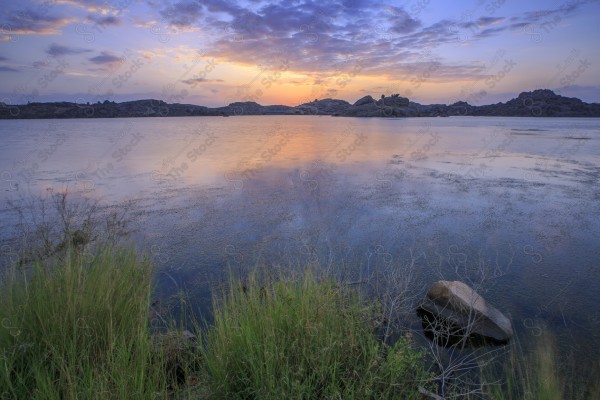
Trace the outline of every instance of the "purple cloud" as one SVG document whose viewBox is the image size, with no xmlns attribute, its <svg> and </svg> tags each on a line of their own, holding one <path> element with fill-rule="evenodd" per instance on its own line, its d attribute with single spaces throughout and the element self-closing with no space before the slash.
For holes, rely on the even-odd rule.
<svg viewBox="0 0 600 400">
<path fill-rule="evenodd" d="M 9 34 L 41 34 L 45 35 L 52 34 L 59 34 L 60 28 L 75 20 L 71 18 L 49 16 L 45 13 L 41 13 L 28 9 L 24 9 L 10 14 L 8 18 L 2 23 L 4 31 Z"/>
<path fill-rule="evenodd" d="M 37 69 L 45 68 L 45 67 L 49 66 L 50 63 L 47 61 L 36 61 L 34 62 L 33 62 L 32 66 Z"/>
<path fill-rule="evenodd" d="M 390 14 L 388 18 L 392 25 L 389 31 L 400 34 L 404 34 L 413 32 L 422 25 L 421 21 L 413 18 L 404 10 L 397 7 L 389 6 L 387 9 Z"/>
<path fill-rule="evenodd" d="M 100 65 L 108 65 L 116 63 L 121 63 L 123 60 L 123 58 L 118 56 L 114 55 L 107 51 L 102 51 L 100 55 L 90 58 L 89 61 L 95 64 Z"/>
<path fill-rule="evenodd" d="M 191 78 L 193 79 L 182 80 L 181 82 L 192 86 L 200 83 L 219 82 L 223 82 L 223 80 L 221 79 L 215 79 L 211 80 L 204 78 Z"/>
<path fill-rule="evenodd" d="M 85 53 L 93 51 L 89 49 L 70 47 L 52 43 L 46 52 L 48 55 L 55 57 L 74 54 L 80 54 Z"/>
<path fill-rule="evenodd" d="M 21 70 L 13 68 L 8 66 L 0 66 L 0 72 L 18 72 Z"/>
<path fill-rule="evenodd" d="M 129 6 L 134 1 L 113 1 L 112 3 L 106 0 L 60 0 L 60 3 L 68 4 L 72 6 L 80 7 L 84 8 L 89 11 L 96 12 L 100 12 L 105 13 L 109 11 L 115 12 L 119 12 Z"/>
<path fill-rule="evenodd" d="M 168 24 L 174 26 L 181 28 L 189 27 L 199 20 L 202 15 L 202 7 L 197 1 L 180 1 L 159 12 L 161 15 Z"/>
<path fill-rule="evenodd" d="M 115 16 L 109 15 L 103 15 L 91 14 L 87 16 L 87 19 L 95 24 L 96 24 L 103 27 L 108 26 L 115 26 L 120 25 L 121 21 L 120 19 Z"/>
</svg>

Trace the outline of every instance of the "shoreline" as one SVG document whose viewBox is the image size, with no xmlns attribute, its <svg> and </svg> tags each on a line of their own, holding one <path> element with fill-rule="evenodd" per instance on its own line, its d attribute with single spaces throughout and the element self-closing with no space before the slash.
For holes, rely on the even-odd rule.
<svg viewBox="0 0 600 400">
<path fill-rule="evenodd" d="M 117 103 L 109 100 L 92 104 L 83 104 L 68 102 L 31 103 L 22 105 L 11 105 L 0 102 L 0 119 L 85 119 L 108 118 L 133 118 L 195 116 L 218 116 L 225 117 L 247 115 L 318 115 L 342 117 L 387 118 L 438 117 L 462 116 L 580 118 L 600 118 L 600 103 L 585 103 L 579 99 L 560 96 L 548 89 L 539 89 L 532 92 L 521 92 L 518 97 L 503 103 L 475 106 L 461 100 L 452 104 L 439 104 L 421 105 L 399 95 L 383 96 L 377 100 L 370 96 L 366 96 L 351 104 L 343 100 L 327 98 L 295 106 L 273 105 L 264 106 L 252 101 L 230 103 L 226 106 L 212 108 L 198 105 L 174 103 L 170 104 L 161 100 L 147 99 Z"/>
</svg>

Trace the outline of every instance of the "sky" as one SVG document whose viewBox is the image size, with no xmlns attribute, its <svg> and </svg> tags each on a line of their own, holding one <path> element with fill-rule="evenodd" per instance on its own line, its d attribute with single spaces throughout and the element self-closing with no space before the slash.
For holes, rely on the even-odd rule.
<svg viewBox="0 0 600 400">
<path fill-rule="evenodd" d="M 73 102 L 122 101 L 153 98 L 175 103 L 221 106 L 237 101 L 255 101 L 261 104 L 298 105 L 315 99 L 336 98 L 353 102 L 368 94 L 374 97 L 396 93 L 423 104 L 465 101 L 477 105 L 506 101 L 522 92 L 545 87 L 565 96 L 577 97 L 589 102 L 600 102 L 600 0 L 469 0 L 398 0 L 285 0 L 281 1 L 177 0 L 0 0 L 0 101 L 9 104 L 50 101 L 69 101 Z"/>
</svg>

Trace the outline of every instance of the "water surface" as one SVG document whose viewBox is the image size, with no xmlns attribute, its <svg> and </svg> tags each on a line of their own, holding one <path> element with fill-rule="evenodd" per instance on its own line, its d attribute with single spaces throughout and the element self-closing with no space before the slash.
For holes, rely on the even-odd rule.
<svg viewBox="0 0 600 400">
<path fill-rule="evenodd" d="M 139 229 L 134 237 L 160 267 L 158 291 L 167 295 L 183 289 L 193 293 L 195 305 L 205 312 L 210 302 L 210 282 L 218 280 L 226 269 L 265 263 L 271 266 L 312 263 L 344 273 L 368 276 L 374 267 L 403 268 L 412 260 L 424 285 L 443 278 L 478 281 L 485 269 L 485 297 L 509 316 L 520 337 L 534 339 L 544 323 L 558 336 L 566 354 L 585 364 L 598 363 L 600 309 L 597 305 L 600 270 L 600 119 L 493 118 L 464 117 L 404 119 L 355 119 L 309 116 L 242 116 L 230 118 L 210 117 L 123 119 L 1 121 L 0 130 L 4 142 L 0 152 L 1 200 L 62 189 L 99 199 L 105 205 L 127 206 Z M 13 223 L 3 209 L 3 226 Z"/>
</svg>

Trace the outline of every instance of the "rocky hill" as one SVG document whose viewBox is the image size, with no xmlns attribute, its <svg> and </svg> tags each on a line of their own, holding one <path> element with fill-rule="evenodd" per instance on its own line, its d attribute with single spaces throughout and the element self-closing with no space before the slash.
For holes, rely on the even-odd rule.
<svg viewBox="0 0 600 400">
<path fill-rule="evenodd" d="M 66 102 L 36 103 L 15 106 L 0 103 L 0 118 L 7 119 L 31 119 L 82 118 L 109 118 L 132 117 L 177 116 L 206 115 L 218 115 L 218 113 L 204 106 L 179 104 L 169 104 L 161 100 L 148 99 L 118 103 L 107 101 L 90 104 L 82 104 Z"/>
<path fill-rule="evenodd" d="M 448 105 L 444 104 L 423 105 L 411 101 L 407 98 L 395 95 L 377 100 L 370 96 L 366 96 L 351 104 L 344 100 L 332 99 L 322 99 L 292 107 L 281 105 L 264 106 L 254 102 L 235 102 L 223 107 L 212 108 L 196 105 L 175 103 L 169 104 L 160 100 L 148 99 L 118 103 L 107 101 L 90 104 L 80 104 L 67 102 L 31 103 L 24 105 L 11 105 L 0 102 L 0 119 L 110 118 L 125 117 L 194 116 L 276 115 L 324 115 L 354 117 L 423 117 L 446 116 L 499 116 L 522 117 L 600 117 L 600 103 L 585 103 L 579 99 L 561 96 L 548 89 L 540 89 L 529 92 L 523 92 L 516 98 L 503 103 L 479 106 L 474 106 L 462 101 Z"/>
<path fill-rule="evenodd" d="M 522 92 L 518 97 L 507 102 L 481 106 L 472 109 L 470 115 L 495 116 L 528 116 L 551 117 L 600 117 L 600 104 L 596 103 L 588 104 L 579 99 L 561 96 L 548 89 L 539 89 L 531 92 Z"/>
</svg>

